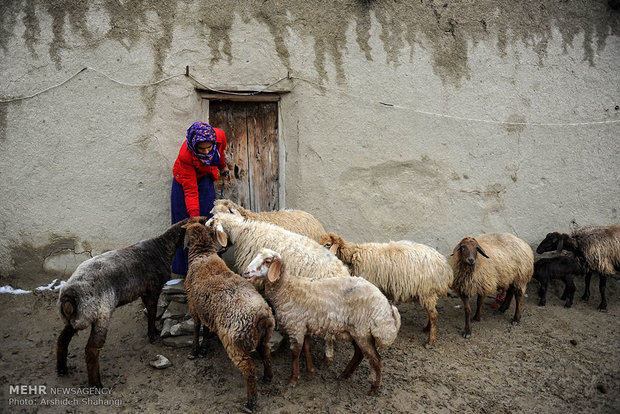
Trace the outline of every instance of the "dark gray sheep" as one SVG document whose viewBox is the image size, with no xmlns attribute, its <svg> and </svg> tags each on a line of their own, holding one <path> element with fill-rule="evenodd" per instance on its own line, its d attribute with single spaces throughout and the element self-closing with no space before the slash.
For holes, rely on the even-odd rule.
<svg viewBox="0 0 620 414">
<path fill-rule="evenodd" d="M 58 304 L 61 317 L 65 324 L 57 342 L 57 371 L 60 376 L 66 375 L 68 371 L 67 366 L 68 345 L 76 332 L 91 327 L 91 333 L 85 349 L 89 386 L 102 387 L 98 356 L 104 345 L 112 313 L 116 308 L 141 298 L 147 310 L 149 339 L 153 342 L 158 336 L 155 324 L 158 297 L 165 283 L 170 279 L 172 258 L 177 248 L 182 245 L 185 231 L 182 226 L 189 222 L 205 223 L 206 217 L 195 217 L 172 225 L 167 231 L 157 237 L 141 241 L 133 245 L 96 256 L 80 264 L 64 286 L 60 289 Z"/>
</svg>

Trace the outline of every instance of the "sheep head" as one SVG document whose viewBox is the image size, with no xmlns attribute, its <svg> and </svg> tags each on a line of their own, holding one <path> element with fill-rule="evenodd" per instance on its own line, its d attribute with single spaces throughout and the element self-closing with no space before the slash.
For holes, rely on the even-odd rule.
<svg viewBox="0 0 620 414">
<path fill-rule="evenodd" d="M 284 265 L 280 254 L 270 249 L 263 248 L 252 261 L 248 266 L 243 274 L 243 276 L 251 282 L 257 279 L 266 279 L 270 282 L 273 283 L 277 281 L 284 270 Z"/>
<path fill-rule="evenodd" d="M 229 214 L 234 214 L 242 217 L 241 211 L 240 213 L 241 206 L 227 199 L 219 199 L 214 202 L 214 206 L 210 213 L 213 215 L 220 213 Z"/>
<path fill-rule="evenodd" d="M 205 227 L 209 228 L 214 236 L 214 240 L 216 240 L 223 249 L 221 251 L 225 251 L 228 246 L 228 237 L 217 217 L 213 217 L 205 223 Z"/>
<path fill-rule="evenodd" d="M 344 240 L 339 236 L 334 233 L 328 233 L 323 235 L 320 241 L 320 244 L 329 250 L 333 254 L 340 258 L 339 253 L 340 248 L 344 245 Z"/>
<path fill-rule="evenodd" d="M 564 245 L 564 240 L 567 235 L 562 233 L 553 232 L 547 234 L 545 238 L 539 245 L 536 250 L 537 254 L 542 254 L 542 253 L 555 250 L 559 253 L 561 253 L 563 249 Z"/>
<path fill-rule="evenodd" d="M 456 246 L 453 251 L 452 256 L 456 254 L 459 259 L 464 263 L 473 266 L 475 265 L 478 253 L 479 253 L 486 258 L 490 258 L 486 253 L 481 247 L 475 238 L 471 237 L 465 237 Z"/>
</svg>

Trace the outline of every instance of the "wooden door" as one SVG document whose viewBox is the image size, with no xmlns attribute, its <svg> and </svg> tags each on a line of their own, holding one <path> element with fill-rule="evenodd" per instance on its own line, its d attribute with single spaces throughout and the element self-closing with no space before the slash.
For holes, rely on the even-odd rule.
<svg viewBox="0 0 620 414">
<path fill-rule="evenodd" d="M 277 136 L 277 102 L 246 102 L 224 101 L 209 101 L 209 120 L 210 124 L 223 130 L 227 136 L 226 161 L 227 165 L 230 170 L 230 181 L 220 179 L 216 184 L 216 198 L 227 198 L 255 212 L 275 210 L 279 209 L 279 154 Z"/>
</svg>

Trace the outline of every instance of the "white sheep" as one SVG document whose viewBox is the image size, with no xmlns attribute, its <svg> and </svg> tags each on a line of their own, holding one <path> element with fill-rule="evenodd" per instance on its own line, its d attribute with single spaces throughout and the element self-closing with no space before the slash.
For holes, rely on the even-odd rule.
<svg viewBox="0 0 620 414">
<path fill-rule="evenodd" d="M 438 314 L 436 307 L 438 296 L 446 296 L 452 280 L 452 269 L 444 256 L 431 247 L 418 243 L 407 241 L 392 241 L 388 243 L 367 243 L 357 244 L 346 241 L 334 233 L 329 233 L 323 236 L 320 243 L 326 247 L 348 266 L 352 274 L 362 277 L 374 284 L 390 299 L 397 303 L 417 301 L 425 308 L 428 314 L 428 323 L 424 330 L 429 333 L 426 347 L 432 347 L 436 339 L 436 334 Z"/>
<path fill-rule="evenodd" d="M 308 348 L 310 335 L 317 335 L 328 340 L 348 340 L 352 342 L 355 350 L 353 357 L 341 375 L 342 379 L 350 377 L 365 355 L 368 359 L 374 376 L 368 395 L 377 395 L 381 381 L 381 359 L 376 349 L 390 346 L 396 338 L 401 322 L 400 315 L 396 307 L 392 306 L 376 286 L 360 277 L 316 279 L 312 280 L 297 277 L 289 273 L 281 254 L 269 249 L 262 249 L 244 272 L 244 276 L 251 281 L 256 278 L 265 279 L 265 294 L 274 309 L 279 328 L 289 335 L 293 357 L 293 367 L 290 383 L 295 384 L 299 378 L 299 357 L 303 346 Z"/>
<path fill-rule="evenodd" d="M 211 214 L 224 213 L 229 213 L 238 214 L 246 219 L 271 223 L 279 226 L 288 230 L 308 237 L 318 242 L 320 238 L 325 232 L 321 223 L 309 213 L 299 210 L 281 209 L 283 210 L 256 213 L 241 206 L 227 199 L 220 199 L 215 201 Z"/>
<path fill-rule="evenodd" d="M 465 328 L 462 336 L 468 339 L 471 335 L 470 306 L 469 297 L 477 296 L 477 310 L 473 319 L 479 322 L 481 315 L 481 309 L 484 298 L 488 295 L 496 293 L 499 288 L 506 292 L 506 297 L 499 310 L 504 313 L 509 306 L 514 295 L 516 304 L 513 323 L 519 323 L 522 315 L 522 297 L 526 290 L 527 283 L 531 280 L 534 269 L 534 256 L 531 247 L 524 241 L 511 234 L 505 233 L 490 233 L 475 237 L 466 237 L 461 240 L 454 249 L 451 258 L 454 277 L 452 288 L 459 294 L 464 304 L 465 316 Z M 483 258 L 478 257 L 479 253 Z"/>
<path fill-rule="evenodd" d="M 287 262 L 289 273 L 299 277 L 308 278 L 319 278 L 346 277 L 350 276 L 348 269 L 340 260 L 317 242 L 305 236 L 292 232 L 270 223 L 248 220 L 235 213 L 216 213 L 208 223 L 227 235 L 228 241 L 234 245 L 235 251 L 235 267 L 240 272 L 244 270 L 259 252 L 261 248 L 267 248 L 278 251 Z M 323 364 L 329 364 L 333 358 L 333 344 L 327 340 Z M 315 370 L 307 354 L 308 363 L 306 367 L 309 375 Z"/>
</svg>

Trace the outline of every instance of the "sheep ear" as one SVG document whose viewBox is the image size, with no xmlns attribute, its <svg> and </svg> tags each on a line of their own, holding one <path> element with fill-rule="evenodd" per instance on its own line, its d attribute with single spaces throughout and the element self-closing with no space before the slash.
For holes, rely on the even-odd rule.
<svg viewBox="0 0 620 414">
<path fill-rule="evenodd" d="M 489 257 L 480 246 L 477 246 L 476 248 L 479 253 L 483 256 L 488 259 Z"/>
<path fill-rule="evenodd" d="M 227 234 L 224 232 L 217 230 L 216 231 L 216 237 L 218 242 L 222 247 L 226 247 L 228 243 L 227 242 Z"/>
<path fill-rule="evenodd" d="M 332 244 L 332 245 L 329 249 L 330 253 L 335 254 L 333 255 L 337 255 L 338 247 L 336 244 Z"/>
<path fill-rule="evenodd" d="M 564 240 L 563 236 L 562 238 L 561 236 L 558 242 L 557 249 L 557 253 L 559 254 L 561 253 L 563 249 Z"/>
<path fill-rule="evenodd" d="M 281 269 L 283 264 L 281 259 L 274 258 L 269 268 L 269 269 L 267 277 L 269 281 L 273 283 L 279 279 L 281 273 Z"/>
<path fill-rule="evenodd" d="M 457 244 L 455 248 L 453 250 L 452 254 L 449 256 L 454 256 L 460 247 L 460 243 L 458 244 Z"/>
</svg>

